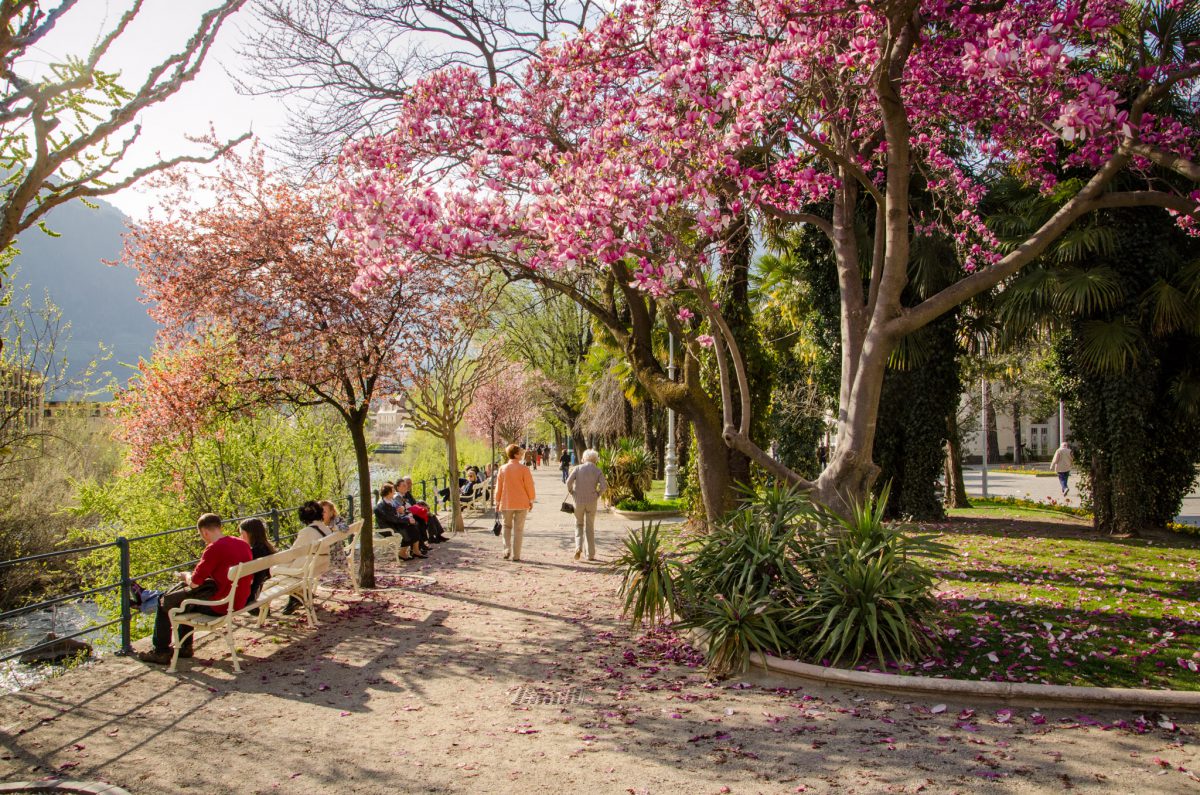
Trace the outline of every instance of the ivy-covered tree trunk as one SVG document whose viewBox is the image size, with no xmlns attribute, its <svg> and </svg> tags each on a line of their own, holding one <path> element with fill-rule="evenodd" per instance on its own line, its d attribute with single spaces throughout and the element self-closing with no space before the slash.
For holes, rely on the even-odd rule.
<svg viewBox="0 0 1200 795">
<path fill-rule="evenodd" d="M 1120 229 L 1115 250 L 1093 263 L 1121 281 L 1122 299 L 1104 311 L 1077 318 L 1054 349 L 1063 380 L 1073 442 L 1079 449 L 1078 462 L 1088 468 L 1087 486 L 1096 530 L 1123 535 L 1164 526 L 1173 519 L 1196 480 L 1196 467 L 1200 460 L 1200 412 L 1195 395 L 1200 391 L 1200 338 L 1193 321 L 1172 326 L 1163 307 L 1196 311 L 1184 301 L 1200 287 L 1194 264 L 1200 256 L 1200 243 L 1182 234 L 1164 215 L 1129 210 L 1114 214 L 1109 221 Z M 1096 330 L 1115 326 L 1133 334 L 1132 352 L 1117 351 L 1122 367 L 1106 366 L 1098 359 Z"/>
<path fill-rule="evenodd" d="M 956 408 L 962 392 L 956 356 L 944 355 L 922 356 L 906 370 L 891 369 L 885 376 L 874 445 L 873 457 L 883 472 L 875 488 L 878 494 L 886 484 L 892 484 L 886 512 L 890 518 L 909 517 L 925 520 L 944 518 L 945 512 L 937 481 L 944 468 L 944 446 L 949 435 L 946 419 Z M 956 314 L 937 320 L 921 333 L 920 350 L 946 352 L 955 351 Z"/>
</svg>

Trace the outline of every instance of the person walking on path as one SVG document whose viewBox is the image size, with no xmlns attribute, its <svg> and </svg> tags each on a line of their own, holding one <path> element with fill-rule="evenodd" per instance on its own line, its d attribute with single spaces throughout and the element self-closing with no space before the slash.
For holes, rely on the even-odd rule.
<svg viewBox="0 0 1200 795">
<path fill-rule="evenodd" d="M 586 538 L 587 560 L 596 561 L 595 536 L 594 528 L 598 500 L 601 494 L 608 489 L 608 483 L 602 470 L 597 466 L 598 452 L 593 449 L 587 449 L 582 456 L 582 463 L 571 471 L 566 482 L 568 493 L 575 498 L 575 514 L 576 526 L 574 559 L 580 559 Z"/>
<path fill-rule="evenodd" d="M 503 534 L 506 550 L 503 559 L 515 561 L 520 561 L 521 550 L 525 520 L 536 496 L 532 474 L 527 466 L 520 461 L 524 453 L 520 445 L 511 444 L 505 449 L 509 461 L 500 468 L 497 477 L 495 502 L 503 518 Z"/>
<path fill-rule="evenodd" d="M 1068 491 L 1068 481 L 1071 469 L 1073 465 L 1073 454 L 1067 442 L 1063 441 L 1061 445 L 1055 452 L 1051 462 L 1051 469 L 1057 473 L 1063 496 L 1066 496 Z"/>
<path fill-rule="evenodd" d="M 559 459 L 563 484 L 567 482 L 569 473 L 571 466 L 571 455 L 570 451 L 564 448 Z"/>
</svg>

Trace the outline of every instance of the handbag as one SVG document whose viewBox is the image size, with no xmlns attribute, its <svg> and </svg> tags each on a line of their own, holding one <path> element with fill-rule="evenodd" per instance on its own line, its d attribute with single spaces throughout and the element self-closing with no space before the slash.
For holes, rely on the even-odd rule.
<svg viewBox="0 0 1200 795">
<path fill-rule="evenodd" d="M 496 517 L 492 530 L 492 531 L 495 536 L 500 536 L 502 532 L 502 525 L 500 519 L 500 514 L 498 508 L 495 515 Z"/>
<path fill-rule="evenodd" d="M 575 507 L 571 503 L 567 501 L 563 501 L 560 508 L 561 512 L 571 514 L 575 514 Z"/>
</svg>

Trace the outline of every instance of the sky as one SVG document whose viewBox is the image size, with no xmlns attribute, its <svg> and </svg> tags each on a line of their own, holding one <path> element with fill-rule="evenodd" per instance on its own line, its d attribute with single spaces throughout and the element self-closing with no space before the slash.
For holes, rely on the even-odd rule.
<svg viewBox="0 0 1200 795">
<path fill-rule="evenodd" d="M 141 113 L 142 130 L 140 140 L 123 163 L 127 170 L 164 158 L 202 151 L 202 147 L 187 140 L 187 136 L 207 134 L 211 124 L 220 139 L 232 138 L 249 131 L 271 145 L 286 125 L 286 109 L 278 97 L 239 95 L 232 75 L 244 74 L 247 66 L 238 53 L 239 44 L 251 35 L 252 17 L 245 7 L 225 23 L 197 78 L 163 103 Z M 111 49 L 101 65 L 106 71 L 121 71 L 121 84 L 129 88 L 142 84 L 148 69 L 182 48 L 193 33 L 203 12 L 218 4 L 218 0 L 145 0 L 144 8 L 130 28 Z M 130 4 L 129 0 L 82 0 L 59 23 L 23 67 L 30 70 L 41 69 L 70 55 L 85 57 L 103 31 L 110 30 Z M 135 219 L 143 218 L 156 200 L 152 193 L 135 187 L 104 198 Z"/>
</svg>

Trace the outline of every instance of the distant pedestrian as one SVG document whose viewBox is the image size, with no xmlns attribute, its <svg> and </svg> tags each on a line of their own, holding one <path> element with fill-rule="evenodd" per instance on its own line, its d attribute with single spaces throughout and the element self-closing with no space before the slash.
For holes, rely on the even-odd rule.
<svg viewBox="0 0 1200 795">
<path fill-rule="evenodd" d="M 817 453 L 820 470 L 824 470 L 827 464 L 828 458 L 828 447 L 823 444 L 818 447 Z"/>
<path fill-rule="evenodd" d="M 1073 464 L 1073 454 L 1067 442 L 1063 441 L 1061 445 L 1055 452 L 1051 462 L 1051 469 L 1056 472 L 1061 486 L 1063 496 L 1066 496 L 1068 492 L 1068 480 Z"/>
<path fill-rule="evenodd" d="M 583 452 L 581 464 L 572 470 L 566 482 L 568 491 L 575 499 L 575 508 L 576 530 L 574 559 L 579 559 L 586 543 L 587 557 L 588 561 L 596 561 L 596 555 L 594 526 L 599 496 L 608 489 L 608 483 L 603 473 L 596 464 L 598 460 L 598 452 L 592 448 Z"/>
<path fill-rule="evenodd" d="M 566 484 L 571 466 L 571 454 L 569 450 L 564 449 L 561 454 L 559 459 L 562 478 L 562 482 Z"/>
</svg>

